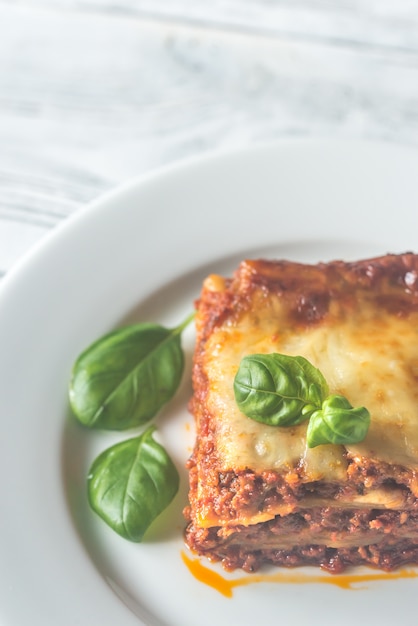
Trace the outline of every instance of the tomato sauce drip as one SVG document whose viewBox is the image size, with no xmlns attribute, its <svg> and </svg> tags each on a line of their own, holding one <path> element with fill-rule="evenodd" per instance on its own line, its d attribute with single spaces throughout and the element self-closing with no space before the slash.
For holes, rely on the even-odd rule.
<svg viewBox="0 0 418 626">
<path fill-rule="evenodd" d="M 183 551 L 181 554 L 183 561 L 193 576 L 199 581 L 213 588 L 226 597 L 232 597 L 234 588 L 262 582 L 274 583 L 299 584 L 324 584 L 336 586 L 343 589 L 353 589 L 353 586 L 368 582 L 418 578 L 418 571 L 408 569 L 404 569 L 393 572 L 372 572 L 364 574 L 312 575 L 308 575 L 297 572 L 279 572 L 271 575 L 253 574 L 252 575 L 233 579 L 228 579 L 216 572 L 203 565 L 198 558 L 189 558 Z"/>
</svg>

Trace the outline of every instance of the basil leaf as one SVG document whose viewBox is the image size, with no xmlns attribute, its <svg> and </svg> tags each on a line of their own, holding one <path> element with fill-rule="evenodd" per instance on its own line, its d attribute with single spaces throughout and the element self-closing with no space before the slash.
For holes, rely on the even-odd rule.
<svg viewBox="0 0 418 626">
<path fill-rule="evenodd" d="M 88 478 L 88 496 L 91 507 L 110 527 L 123 537 L 134 542 L 140 542 L 149 526 L 170 503 L 178 491 L 179 477 L 177 470 L 164 448 L 153 439 L 154 427 L 149 427 L 142 435 L 117 444 L 106 450 L 92 463 Z"/>
<path fill-rule="evenodd" d="M 368 410 L 364 407 L 353 408 L 349 402 L 345 397 L 338 395 L 331 395 L 324 402 L 321 410 L 314 412 L 311 416 L 307 431 L 307 442 L 309 447 L 312 448 L 322 444 L 346 444 L 355 443 L 363 440 L 367 433 L 370 423 L 370 415 Z"/>
<path fill-rule="evenodd" d="M 271 426 L 293 426 L 309 419 L 307 431 L 307 443 L 310 448 L 323 444 L 345 444 L 356 443 L 365 439 L 370 423 L 370 414 L 365 407 L 353 408 L 347 399 L 340 395 L 328 395 L 328 386 L 321 372 L 303 357 L 298 356 L 294 357 L 275 353 L 247 355 L 243 358 L 234 380 L 234 392 L 238 407 L 247 417 Z"/>
<path fill-rule="evenodd" d="M 168 329 L 156 324 L 146 323 L 129 326 L 112 332 L 95 342 L 82 353 L 74 364 L 70 384 L 69 394 L 71 407 L 78 420 L 86 426 L 114 430 L 122 430 L 146 423 L 172 398 L 180 383 L 184 367 L 184 358 L 180 340 L 181 332 L 194 316 L 192 315 L 181 325 L 173 329 Z"/>
<path fill-rule="evenodd" d="M 303 357 L 299 356 L 294 357 L 275 353 L 269 354 L 255 354 L 244 356 L 234 380 L 234 389 L 235 399 L 240 410 L 248 417 L 265 424 L 277 426 L 286 426 L 295 425 L 309 418 L 312 412 L 321 407 L 323 401 L 328 393 L 328 386 L 321 372 Z"/>
</svg>

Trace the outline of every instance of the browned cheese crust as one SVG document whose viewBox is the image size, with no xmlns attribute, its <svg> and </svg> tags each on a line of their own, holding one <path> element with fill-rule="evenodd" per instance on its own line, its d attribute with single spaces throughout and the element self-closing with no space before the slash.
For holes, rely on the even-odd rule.
<svg viewBox="0 0 418 626">
<path fill-rule="evenodd" d="M 418 503 L 417 458 L 409 451 L 400 451 L 393 462 L 387 453 L 380 456 L 373 439 L 362 448 L 335 446 L 337 473 L 318 474 L 304 462 L 304 456 L 265 466 L 230 462 L 228 455 L 220 451 L 220 418 L 209 395 L 214 385 L 212 368 L 208 365 L 214 351 L 211 341 L 221 331 L 227 333 L 219 336 L 236 340 L 245 319 L 259 326 L 266 318 L 273 348 L 283 325 L 294 335 L 305 335 L 356 316 L 359 309 L 372 311 L 376 318 L 408 324 L 418 323 L 418 256 L 410 253 L 351 262 L 337 261 L 312 265 L 283 261 L 253 260 L 242 262 L 232 278 L 208 276 L 197 303 L 196 331 L 197 335 L 193 369 L 193 396 L 190 403 L 196 426 L 196 444 L 188 465 L 190 480 L 189 505 L 185 510 L 187 522 L 186 541 L 191 550 L 223 564 L 226 569 L 242 568 L 250 573 L 266 563 L 282 566 L 316 565 L 337 574 L 350 565 L 364 564 L 387 570 L 405 563 L 418 563 Z M 300 439 L 304 426 L 300 426 L 289 434 Z M 278 312 L 277 333 L 271 331 L 276 311 Z M 242 415 L 242 423 L 245 430 L 248 418 Z"/>
</svg>

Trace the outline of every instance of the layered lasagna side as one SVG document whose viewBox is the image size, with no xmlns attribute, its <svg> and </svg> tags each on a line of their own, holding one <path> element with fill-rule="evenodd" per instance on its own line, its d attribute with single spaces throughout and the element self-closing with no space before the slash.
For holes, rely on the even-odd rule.
<svg viewBox="0 0 418 626">
<path fill-rule="evenodd" d="M 192 410 L 196 425 L 196 444 L 189 463 L 190 489 L 187 516 L 186 542 L 193 552 L 221 561 L 226 569 L 257 570 L 264 562 L 280 566 L 317 565 L 336 574 L 350 565 L 364 564 L 387 570 L 406 563 L 418 563 L 418 255 L 402 254 L 347 263 L 339 261 L 309 265 L 283 261 L 250 260 L 242 262 L 232 279 L 213 275 L 206 278 L 197 306 L 197 340 L 194 358 Z M 306 423 L 288 427 L 268 426 L 248 418 L 239 411 L 234 398 L 233 381 L 242 357 L 249 354 L 274 352 L 306 358 L 323 373 L 332 393 L 344 395 L 353 406 L 366 406 L 372 418 L 366 438 L 360 443 L 345 446 L 330 444 L 309 448 L 306 442 Z"/>
</svg>

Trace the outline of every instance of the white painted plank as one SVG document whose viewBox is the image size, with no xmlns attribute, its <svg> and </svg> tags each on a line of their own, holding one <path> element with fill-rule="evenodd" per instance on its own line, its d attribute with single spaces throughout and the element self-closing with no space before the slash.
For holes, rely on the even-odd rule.
<svg viewBox="0 0 418 626">
<path fill-rule="evenodd" d="M 313 41 L 327 41 L 342 45 L 383 46 L 418 51 L 418 4 L 412 0 L 274 0 L 195 0 L 37 0 L 36 5 L 80 11 L 120 14 L 160 20 L 173 20 L 212 28 L 256 32 L 270 36 L 295 37 Z M 28 0 L 21 0 L 21 4 L 29 4 Z"/>
<path fill-rule="evenodd" d="M 7 270 L 27 246 L 96 195 L 133 176 L 174 161 L 213 150 L 236 147 L 290 135 L 365 137 L 418 145 L 418 65 L 416 55 L 408 45 L 382 46 L 337 45 L 333 39 L 270 37 L 250 30 L 203 28 L 201 24 L 151 19 L 105 11 L 84 11 L 79 3 L 57 0 L 54 7 L 45 2 L 10 4 L 0 0 L 0 248 L 0 273 Z"/>
</svg>

